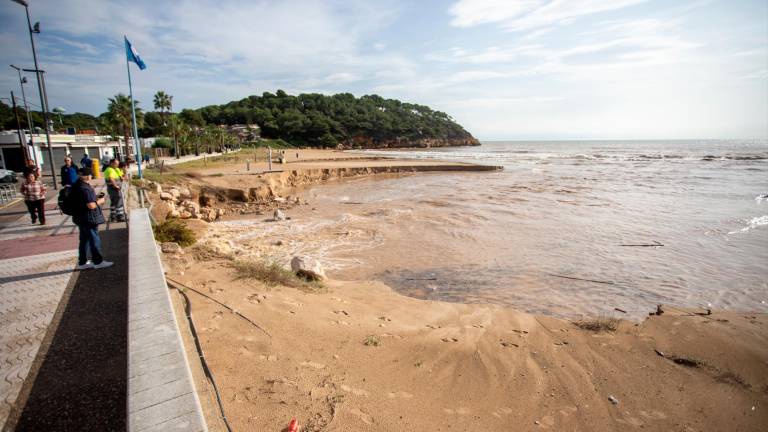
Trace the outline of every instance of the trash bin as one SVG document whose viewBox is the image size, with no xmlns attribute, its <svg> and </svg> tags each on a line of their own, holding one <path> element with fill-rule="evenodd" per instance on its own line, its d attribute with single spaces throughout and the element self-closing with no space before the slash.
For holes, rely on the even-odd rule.
<svg viewBox="0 0 768 432">
<path fill-rule="evenodd" d="M 92 161 L 92 170 L 93 178 L 101 178 L 102 176 L 100 166 L 100 162 L 99 160 L 94 158 Z"/>
</svg>

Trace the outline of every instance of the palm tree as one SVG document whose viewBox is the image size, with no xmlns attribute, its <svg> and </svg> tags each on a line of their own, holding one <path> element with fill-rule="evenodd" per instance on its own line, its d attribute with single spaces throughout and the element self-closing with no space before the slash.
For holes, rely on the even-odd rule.
<svg viewBox="0 0 768 432">
<path fill-rule="evenodd" d="M 161 90 L 156 93 L 153 101 L 155 110 L 159 110 L 164 118 L 164 126 L 168 126 L 168 117 L 173 115 L 172 110 L 172 104 L 173 96 L 168 94 Z M 176 158 L 179 158 L 178 138 L 175 134 L 176 128 L 172 126 L 171 127 L 174 134 L 174 150 Z M 172 118 L 172 123 L 176 119 Z"/>
<path fill-rule="evenodd" d="M 108 98 L 109 102 L 107 110 L 107 114 L 109 121 L 115 130 L 123 132 L 125 151 L 125 155 L 130 154 L 128 143 L 131 132 L 131 125 L 132 121 L 131 110 L 131 98 L 121 93 L 119 93 L 112 98 Z M 136 107 L 136 114 L 137 128 L 143 127 L 143 113 L 140 108 Z M 139 105 L 139 101 L 135 101 L 135 105 Z"/>
<path fill-rule="evenodd" d="M 172 106 L 172 102 L 173 96 L 169 95 L 163 91 L 158 91 L 154 96 L 154 109 L 160 111 L 162 116 L 166 119 L 171 110 Z"/>
</svg>

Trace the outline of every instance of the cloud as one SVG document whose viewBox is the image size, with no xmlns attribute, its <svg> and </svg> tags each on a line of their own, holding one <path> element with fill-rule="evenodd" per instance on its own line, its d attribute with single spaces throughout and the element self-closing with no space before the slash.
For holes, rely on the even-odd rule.
<svg viewBox="0 0 768 432">
<path fill-rule="evenodd" d="M 449 8 L 449 12 L 453 17 L 451 24 L 457 27 L 470 27 L 482 24 L 495 23 L 510 31 L 519 31 L 564 24 L 585 16 L 620 9 L 644 2 L 645 0 L 529 0 L 518 1 L 497 0 L 460 0 Z"/>
</svg>

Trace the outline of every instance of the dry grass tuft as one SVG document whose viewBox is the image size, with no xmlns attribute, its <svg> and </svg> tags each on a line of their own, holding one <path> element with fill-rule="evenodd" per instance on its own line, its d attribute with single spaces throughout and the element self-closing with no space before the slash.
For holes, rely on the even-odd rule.
<svg viewBox="0 0 768 432">
<path fill-rule="evenodd" d="M 210 261 L 218 259 L 232 259 L 231 255 L 219 252 L 207 244 L 196 244 L 190 251 L 195 259 L 202 262 L 206 261 Z"/>
<path fill-rule="evenodd" d="M 593 319 L 587 319 L 578 321 L 573 323 L 578 327 L 584 330 L 592 331 L 596 332 L 607 331 L 614 331 L 618 328 L 620 321 L 618 318 L 611 317 L 605 316 L 601 316 Z"/>
<path fill-rule="evenodd" d="M 259 261 L 235 261 L 233 264 L 238 279 L 251 279 L 260 281 L 269 287 L 278 285 L 295 288 L 305 291 L 317 292 L 323 288 L 323 285 L 318 282 L 307 281 L 275 262 L 270 263 Z"/>
<path fill-rule="evenodd" d="M 379 338 L 374 335 L 369 335 L 364 339 L 363 344 L 366 346 L 379 346 L 380 342 Z"/>
</svg>

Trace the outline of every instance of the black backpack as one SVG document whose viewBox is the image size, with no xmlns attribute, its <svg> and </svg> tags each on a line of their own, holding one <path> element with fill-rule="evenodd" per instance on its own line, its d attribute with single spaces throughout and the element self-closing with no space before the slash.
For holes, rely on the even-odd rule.
<svg viewBox="0 0 768 432">
<path fill-rule="evenodd" d="M 58 207 L 63 214 L 67 215 L 72 216 L 75 210 L 71 191 L 72 187 L 64 187 L 59 191 L 58 198 Z"/>
</svg>

